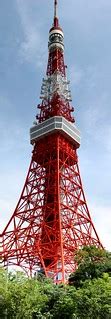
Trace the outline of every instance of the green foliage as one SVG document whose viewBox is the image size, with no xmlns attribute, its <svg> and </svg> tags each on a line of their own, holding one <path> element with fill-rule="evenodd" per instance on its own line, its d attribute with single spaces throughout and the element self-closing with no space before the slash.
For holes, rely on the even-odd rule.
<svg viewBox="0 0 111 319">
<path fill-rule="evenodd" d="M 109 277 L 101 279 L 102 278 L 86 281 L 83 286 L 83 287 L 78 289 L 77 292 L 78 296 L 77 307 L 77 311 L 76 311 L 78 318 L 86 319 L 111 319 L 111 283 Z"/>
<path fill-rule="evenodd" d="M 108 273 L 111 277 L 111 253 L 108 252 L 102 249 L 98 248 L 94 246 L 85 246 L 80 250 L 78 251 L 75 257 L 75 262 L 77 263 L 78 267 L 76 271 L 72 274 L 70 275 L 69 279 L 69 283 L 74 285 L 76 288 L 81 287 L 84 281 L 87 280 L 96 278 L 100 278 L 102 277 L 104 273 Z"/>
<path fill-rule="evenodd" d="M 9 273 L 3 269 L 0 268 L 0 319 L 111 319 L 111 278 L 110 276 L 111 254 L 93 247 L 84 247 L 75 257 L 78 264 L 78 269 L 72 277 L 73 281 L 73 285 L 55 285 L 49 280 L 44 277 L 32 278 L 27 278 L 23 273 L 17 272 L 15 274 Z M 76 285 L 74 286 L 75 281 Z"/>
</svg>

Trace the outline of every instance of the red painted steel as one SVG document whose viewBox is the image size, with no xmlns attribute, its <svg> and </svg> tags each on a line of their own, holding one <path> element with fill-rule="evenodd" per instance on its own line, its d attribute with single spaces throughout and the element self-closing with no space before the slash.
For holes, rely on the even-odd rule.
<svg viewBox="0 0 111 319">
<path fill-rule="evenodd" d="M 55 282 L 65 282 L 71 272 L 75 270 L 74 258 L 74 254 L 78 249 L 84 245 L 91 245 L 102 246 L 92 221 L 87 205 L 82 185 L 78 163 L 77 148 L 76 144 L 71 142 L 57 131 L 57 133 L 46 136 L 36 141 L 32 155 L 32 159 L 21 196 L 16 208 L 10 220 L 0 237 L 1 239 L 0 258 L 4 265 L 15 265 L 20 266 L 29 273 L 41 269 L 47 277 L 52 277 Z M 53 116 L 64 116 L 68 121 L 73 123 L 74 119 L 72 115 L 73 110 L 68 100 L 59 95 L 58 91 L 53 93 L 51 98 L 47 99 L 42 99 L 42 103 L 37 107 L 41 110 L 37 118 L 39 124 Z M 63 49 L 56 47 L 53 49 L 49 50 L 49 55 L 47 71 L 47 76 L 50 77 L 57 72 L 63 77 L 66 77 Z M 56 20 L 52 29 L 56 29 L 61 30 Z"/>
</svg>

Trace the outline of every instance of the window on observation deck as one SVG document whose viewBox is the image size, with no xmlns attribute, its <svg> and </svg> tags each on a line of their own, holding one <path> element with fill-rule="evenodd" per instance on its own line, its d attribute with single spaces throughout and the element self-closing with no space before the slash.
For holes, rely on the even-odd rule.
<svg viewBox="0 0 111 319">
<path fill-rule="evenodd" d="M 50 43 L 59 42 L 59 43 L 63 43 L 63 38 L 60 34 L 56 33 L 54 34 L 52 34 L 49 38 Z"/>
</svg>

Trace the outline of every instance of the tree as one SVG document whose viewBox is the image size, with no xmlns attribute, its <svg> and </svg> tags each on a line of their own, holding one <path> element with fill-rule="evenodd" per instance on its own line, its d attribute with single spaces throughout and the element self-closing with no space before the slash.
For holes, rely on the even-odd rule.
<svg viewBox="0 0 111 319">
<path fill-rule="evenodd" d="M 6 293 L 7 289 L 7 271 L 6 271 L 0 267 L 0 319 L 1 319 L 5 318 L 7 303 Z"/>
<path fill-rule="evenodd" d="M 47 279 L 43 276 L 40 276 L 32 278 L 27 278 L 23 273 L 17 272 L 15 274 L 9 273 L 3 269 L 0 268 L 0 319 L 72 319 L 111 319 L 111 279 L 110 275 L 111 265 L 111 254 L 94 247 L 85 247 L 77 253 L 75 259 L 78 264 L 78 268 L 72 276 L 72 285 L 54 285 L 51 280 Z"/>
<path fill-rule="evenodd" d="M 27 278 L 23 273 L 17 272 L 15 273 L 17 274 L 9 274 L 4 270 L 1 269 L 0 284 L 0 319 L 5 319 L 6 317 L 6 311 L 7 313 L 7 318 L 10 319 L 32 319 L 35 314 L 37 314 L 37 318 L 45 318 L 43 317 L 42 316 L 42 310 L 44 309 L 46 302 L 48 298 L 44 292 L 42 292 L 43 290 L 41 286 L 42 284 L 38 281 L 33 278 Z"/>
<path fill-rule="evenodd" d="M 82 288 L 77 289 L 77 297 L 76 312 L 77 318 L 82 319 L 111 319 L 111 281 L 108 275 L 105 274 L 102 278 L 85 281 L 82 287 Z"/>
<path fill-rule="evenodd" d="M 76 271 L 70 275 L 69 280 L 69 284 L 73 284 L 76 288 L 81 287 L 84 281 L 87 280 L 97 278 L 101 278 L 103 275 L 103 273 L 108 273 L 110 277 L 111 275 L 111 253 L 108 252 L 100 248 L 98 248 L 94 246 L 85 246 L 80 250 L 78 251 L 74 258 L 75 258 L 75 262 L 77 263 L 78 267 Z"/>
</svg>

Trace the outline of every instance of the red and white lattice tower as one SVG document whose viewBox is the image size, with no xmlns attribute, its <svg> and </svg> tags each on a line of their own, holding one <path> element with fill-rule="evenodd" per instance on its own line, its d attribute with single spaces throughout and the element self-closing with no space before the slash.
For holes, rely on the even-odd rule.
<svg viewBox="0 0 111 319">
<path fill-rule="evenodd" d="M 20 199 L 12 216 L 0 237 L 1 241 L 0 256 L 4 265 L 17 265 L 30 271 L 39 269 L 43 269 L 46 276 L 52 277 L 55 282 L 65 281 L 70 273 L 74 271 L 75 267 L 74 260 L 74 254 L 78 249 L 84 245 L 94 245 L 102 247 L 90 215 L 83 190 L 78 163 L 77 149 L 80 145 L 80 133 L 74 123 L 74 119 L 72 114 L 74 110 L 70 104 L 71 98 L 71 94 L 69 88 L 69 82 L 66 75 L 66 67 L 64 63 L 64 35 L 59 23 L 57 12 L 57 1 L 54 1 L 54 20 L 53 25 L 49 32 L 49 40 L 48 44 L 49 54 L 46 76 L 43 80 L 41 91 L 41 104 L 38 105 L 38 111 L 37 120 L 34 125 L 30 130 L 30 139 L 33 149 L 31 162 L 22 193 Z"/>
</svg>

